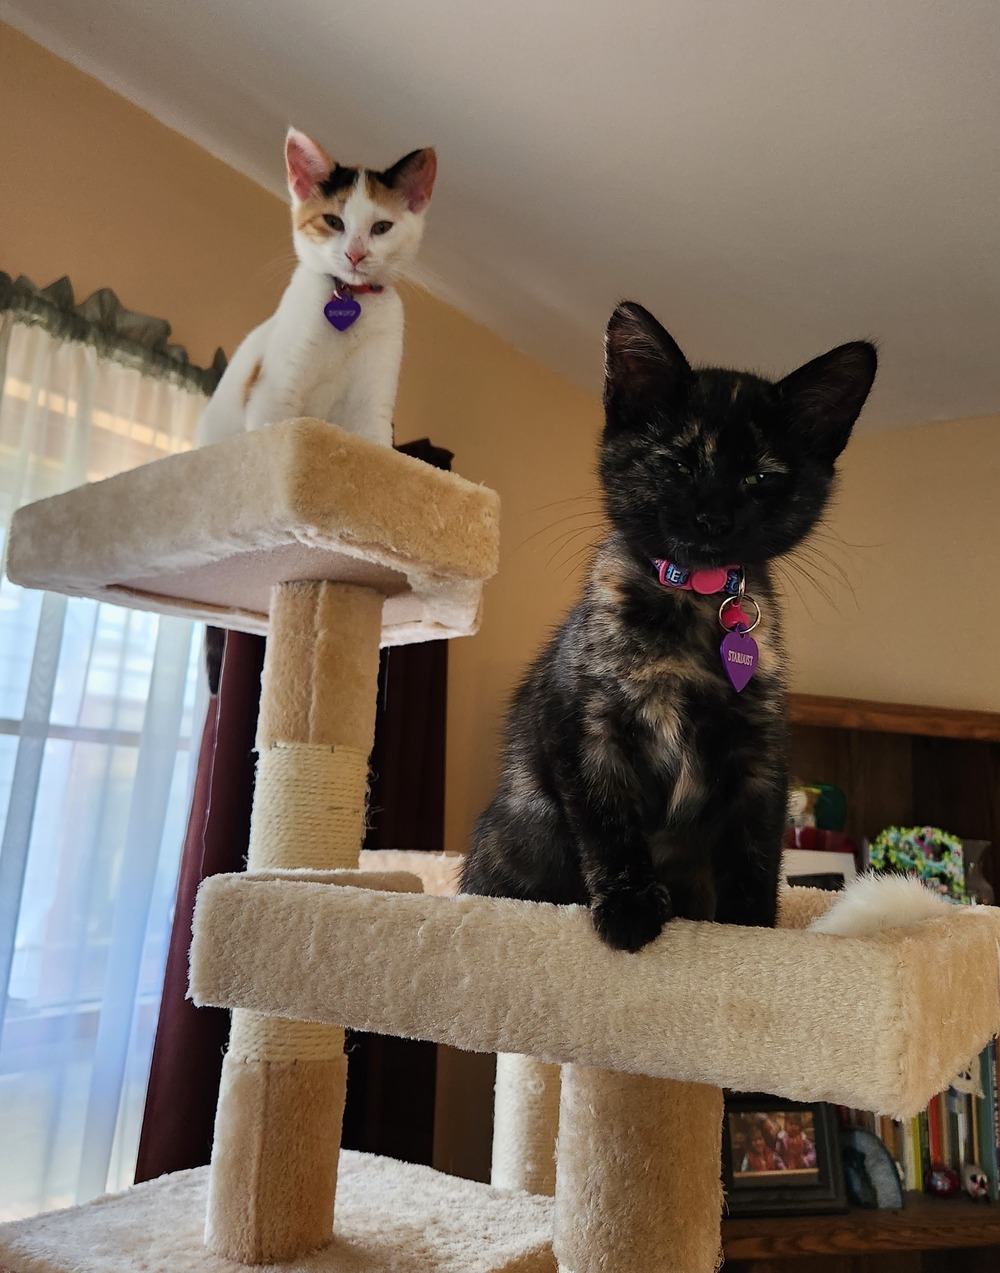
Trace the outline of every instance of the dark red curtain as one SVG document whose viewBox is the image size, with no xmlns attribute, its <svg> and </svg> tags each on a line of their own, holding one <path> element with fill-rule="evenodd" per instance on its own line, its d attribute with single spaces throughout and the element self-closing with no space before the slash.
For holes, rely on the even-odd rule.
<svg viewBox="0 0 1000 1273">
<path fill-rule="evenodd" d="M 223 1053 L 228 1039 L 229 1012 L 194 1008 L 185 997 L 192 914 L 198 885 L 207 875 L 244 869 L 253 792 L 255 737 L 265 639 L 233 632 L 222 635 L 210 628 L 209 676 L 219 682 L 205 722 L 192 807 L 184 848 L 135 1176 L 136 1182 L 209 1162 Z M 369 826 L 364 847 L 441 850 L 443 838 L 447 642 L 384 649 L 380 663 Z M 434 1110 L 435 1050 L 433 1045 L 352 1033 L 348 1038 L 349 1074 L 343 1145 L 417 1162 L 431 1163 Z M 398 449 L 439 468 L 450 468 L 451 453 L 422 439 Z"/>
<path fill-rule="evenodd" d="M 435 641 L 409 646 L 386 648 L 381 652 L 375 734 L 371 760 L 370 817 L 364 848 L 439 851 L 443 850 L 444 822 L 447 673 L 448 641 Z M 427 453 L 416 456 L 445 469 L 450 467 L 451 454 L 424 441 L 399 448 L 411 454 L 422 448 Z"/>
<path fill-rule="evenodd" d="M 254 745 L 265 638 L 233 632 L 226 635 L 216 693 L 212 695 L 204 726 L 192 805 L 181 862 L 177 895 L 143 1119 L 135 1177 L 137 1182 L 209 1162 L 223 1052 L 228 1040 L 229 1012 L 217 1009 L 196 1009 L 186 997 L 191 924 L 197 888 L 208 875 L 243 870 L 247 850 L 254 777 Z"/>
</svg>

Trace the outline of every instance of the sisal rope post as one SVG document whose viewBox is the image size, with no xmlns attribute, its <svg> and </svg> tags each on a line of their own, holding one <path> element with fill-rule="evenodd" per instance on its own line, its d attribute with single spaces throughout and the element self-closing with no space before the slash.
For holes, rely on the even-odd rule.
<svg viewBox="0 0 1000 1273">
<path fill-rule="evenodd" d="M 718 1088 L 569 1064 L 562 1073 L 555 1211 L 554 1251 L 562 1273 L 714 1273 L 720 1263 L 722 1194 L 721 1169 L 722 1092 Z"/>
<path fill-rule="evenodd" d="M 523 1190 L 535 1194 L 551 1196 L 555 1194 L 556 1172 L 556 1142 L 559 1120 L 561 1067 L 526 1055 L 502 1053 L 497 1055 L 492 1152 L 491 1182 L 494 1187 Z"/>
<path fill-rule="evenodd" d="M 280 585 L 274 590 L 263 676 L 257 743 L 259 755 L 248 859 L 249 869 L 356 869 L 364 832 L 370 751 L 374 735 L 382 597 L 369 589 L 343 584 L 306 582 Z M 237 1009 L 224 1062 L 210 1176 L 205 1241 L 212 1253 L 247 1265 L 290 1261 L 331 1242 L 346 1076 L 343 1030 L 334 1026 L 269 1018 Z"/>
</svg>

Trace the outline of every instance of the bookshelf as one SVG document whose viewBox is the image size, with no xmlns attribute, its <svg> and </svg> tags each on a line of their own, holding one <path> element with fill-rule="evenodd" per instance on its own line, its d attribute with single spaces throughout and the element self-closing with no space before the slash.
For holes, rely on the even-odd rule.
<svg viewBox="0 0 1000 1273">
<path fill-rule="evenodd" d="M 1000 895 L 1000 714 L 801 695 L 791 695 L 792 772 L 802 780 L 825 781 L 839 785 L 848 796 L 848 831 L 858 842 L 889 825 L 936 825 L 964 838 L 989 840 L 993 846 L 985 862 L 985 873 Z"/>
<path fill-rule="evenodd" d="M 1000 714 L 793 694 L 790 702 L 793 774 L 801 780 L 834 782 L 848 794 L 848 831 L 859 841 L 889 825 L 938 825 L 964 838 L 989 840 L 993 845 L 983 870 L 1000 895 Z M 726 1273 L 987 1273 L 1000 1269 L 1000 1206 L 958 1198 L 945 1200 L 909 1193 L 903 1212 L 853 1210 L 841 1216 L 797 1216 L 723 1221 Z"/>
</svg>

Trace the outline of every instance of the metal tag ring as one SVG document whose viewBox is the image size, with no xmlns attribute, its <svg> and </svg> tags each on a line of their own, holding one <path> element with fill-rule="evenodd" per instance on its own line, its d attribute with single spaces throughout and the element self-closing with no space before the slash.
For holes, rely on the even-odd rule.
<svg viewBox="0 0 1000 1273">
<path fill-rule="evenodd" d="M 756 616 L 752 623 L 745 630 L 746 635 L 752 632 L 759 624 L 761 620 L 761 609 L 753 597 L 741 590 L 739 596 L 729 596 L 724 599 L 719 608 L 719 617 L 720 625 L 727 631 L 735 630 L 727 627 L 724 621 L 724 613 L 728 605 L 735 604 L 739 605 L 743 602 L 748 602 L 753 606 L 756 612 Z"/>
</svg>

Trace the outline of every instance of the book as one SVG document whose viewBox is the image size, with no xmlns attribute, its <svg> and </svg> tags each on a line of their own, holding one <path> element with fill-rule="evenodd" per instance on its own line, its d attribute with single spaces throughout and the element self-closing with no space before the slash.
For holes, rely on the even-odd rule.
<svg viewBox="0 0 1000 1273">
<path fill-rule="evenodd" d="M 902 1155 L 900 1160 L 903 1172 L 903 1182 L 905 1190 L 913 1190 L 917 1188 L 916 1179 L 916 1165 L 913 1133 L 913 1119 L 902 1125 Z"/>
<path fill-rule="evenodd" d="M 992 1094 L 991 1113 L 994 1118 L 994 1144 L 992 1144 L 992 1161 L 994 1161 L 994 1202 L 1000 1199 L 1000 1093 L 997 1089 L 996 1066 L 996 1039 L 992 1039 L 986 1046 L 986 1051 L 990 1059 L 990 1086 Z"/>
<path fill-rule="evenodd" d="M 960 1173 L 965 1151 L 961 1122 L 959 1103 L 960 1095 L 950 1088 L 944 1096 L 944 1110 L 946 1121 L 946 1165 Z"/>
<path fill-rule="evenodd" d="M 910 1128 L 913 1147 L 914 1173 L 914 1190 L 923 1191 L 924 1179 L 923 1148 L 921 1130 L 921 1120 L 919 1114 L 911 1120 Z"/>
<path fill-rule="evenodd" d="M 959 1171 L 964 1164 L 974 1162 L 972 1139 L 972 1098 L 970 1094 L 959 1092 L 955 1094 L 957 1114 L 959 1154 L 958 1163 Z"/>
<path fill-rule="evenodd" d="M 917 1117 L 919 1141 L 919 1157 L 921 1184 L 921 1189 L 930 1174 L 929 1122 L 929 1111 L 925 1108 Z"/>
<path fill-rule="evenodd" d="M 928 1131 L 927 1140 L 927 1159 L 931 1168 L 942 1166 L 946 1166 L 944 1139 L 944 1132 L 942 1120 L 942 1097 L 940 1093 L 931 1100 L 926 1110 Z"/>
<path fill-rule="evenodd" d="M 983 1169 L 990 1181 L 990 1196 L 993 1201 L 999 1201 L 995 1126 L 996 1094 L 990 1052 L 994 1045 L 990 1044 L 979 1054 L 980 1078 L 983 1094 L 982 1098 L 976 1098 L 979 1151 L 978 1165 Z"/>
<path fill-rule="evenodd" d="M 847 852 L 790 848 L 785 848 L 783 852 L 782 869 L 782 877 L 786 883 L 798 877 L 820 875 L 832 875 L 842 877 L 844 884 L 848 883 L 857 877 L 857 869 L 853 853 Z"/>
</svg>

